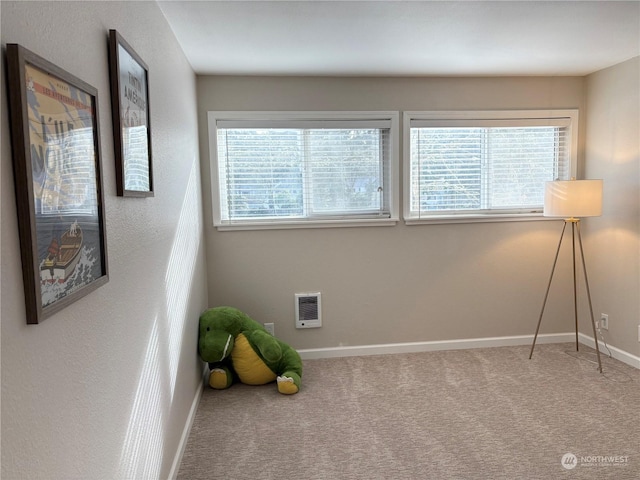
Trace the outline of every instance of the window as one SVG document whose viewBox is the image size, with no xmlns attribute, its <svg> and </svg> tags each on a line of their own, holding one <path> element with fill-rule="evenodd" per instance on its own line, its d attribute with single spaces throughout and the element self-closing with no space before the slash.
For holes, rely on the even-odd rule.
<svg viewBox="0 0 640 480">
<path fill-rule="evenodd" d="M 542 216 L 545 180 L 568 179 L 575 174 L 577 135 L 577 110 L 565 111 L 414 112 L 404 113 L 405 187 L 405 220 L 409 223 L 472 221 L 494 221 L 498 219 L 523 219 Z"/>
<path fill-rule="evenodd" d="M 399 116 L 396 112 L 209 112 L 209 126 L 212 169 L 214 224 L 219 228 L 280 228 L 284 227 L 394 224 L 397 220 L 397 202 L 394 197 L 393 179 L 397 178 L 398 158 L 396 140 Z"/>
</svg>

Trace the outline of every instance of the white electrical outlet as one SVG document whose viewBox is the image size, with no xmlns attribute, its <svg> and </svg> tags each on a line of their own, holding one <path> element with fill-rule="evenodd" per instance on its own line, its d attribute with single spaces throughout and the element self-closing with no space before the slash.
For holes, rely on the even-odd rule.
<svg viewBox="0 0 640 480">
<path fill-rule="evenodd" d="M 269 333 L 273 336 L 275 336 L 275 328 L 274 323 L 264 323 L 264 326 L 268 333 Z"/>
<path fill-rule="evenodd" d="M 600 327 L 605 330 L 608 330 L 609 325 L 608 320 L 609 322 L 608 314 L 602 313 L 600 319 Z"/>
<path fill-rule="evenodd" d="M 640 325 L 638 325 L 638 342 L 640 342 Z"/>
</svg>

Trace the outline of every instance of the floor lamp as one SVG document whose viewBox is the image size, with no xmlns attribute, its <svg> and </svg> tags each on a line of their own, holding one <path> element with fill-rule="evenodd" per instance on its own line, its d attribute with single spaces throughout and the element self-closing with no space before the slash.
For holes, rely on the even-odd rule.
<svg viewBox="0 0 640 480">
<path fill-rule="evenodd" d="M 534 337 L 529 359 L 531 359 L 539 331 L 550 288 L 567 224 L 571 224 L 572 238 L 573 268 L 574 308 L 576 341 L 576 351 L 579 351 L 578 332 L 577 290 L 576 265 L 576 231 L 578 241 L 587 294 L 599 370 L 602 374 L 602 368 L 592 304 L 580 231 L 580 218 L 585 217 L 598 216 L 602 215 L 602 194 L 603 180 L 571 180 L 567 181 L 554 181 L 546 182 L 545 188 L 544 209 L 543 216 L 564 218 L 564 223 L 547 288 Z"/>
</svg>

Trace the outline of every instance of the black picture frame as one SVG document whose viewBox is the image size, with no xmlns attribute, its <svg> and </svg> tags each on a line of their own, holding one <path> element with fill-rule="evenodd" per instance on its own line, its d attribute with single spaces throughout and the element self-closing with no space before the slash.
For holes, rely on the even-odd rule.
<svg viewBox="0 0 640 480">
<path fill-rule="evenodd" d="M 109 34 L 109 57 L 113 128 L 116 165 L 116 183 L 118 196 L 133 197 L 147 197 L 154 196 L 153 179 L 150 118 L 149 109 L 149 75 L 147 65 L 116 30 L 110 29 Z"/>
<path fill-rule="evenodd" d="M 108 268 L 102 173 L 100 159 L 100 139 L 97 89 L 18 44 L 7 44 L 6 49 L 11 133 L 14 172 L 27 324 L 37 324 L 108 282 Z"/>
</svg>

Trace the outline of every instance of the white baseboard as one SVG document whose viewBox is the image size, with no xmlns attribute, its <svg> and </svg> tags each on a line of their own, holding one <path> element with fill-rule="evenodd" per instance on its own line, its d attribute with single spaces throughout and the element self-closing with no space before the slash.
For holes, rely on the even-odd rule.
<svg viewBox="0 0 640 480">
<path fill-rule="evenodd" d="M 349 346 L 298 350 L 302 359 L 314 359 L 387 354 L 404 353 L 480 348 L 523 345 L 531 344 L 533 340 L 533 335 L 524 335 L 520 336 L 497 337 L 440 341 L 416 342 L 374 345 Z M 560 343 L 571 342 L 575 337 L 575 333 L 560 333 L 558 334 L 539 334 L 537 340 L 537 344 L 550 343 Z"/>
<path fill-rule="evenodd" d="M 437 351 L 524 345 L 530 345 L 533 340 L 533 335 L 481 338 L 440 341 L 415 342 L 388 344 L 352 346 L 347 346 L 313 349 L 302 349 L 298 351 L 303 360 L 358 356 Z M 548 334 L 540 334 L 536 340 L 537 344 L 574 342 L 575 332 L 568 333 Z M 640 357 L 634 355 L 625 351 L 609 345 L 612 357 L 640 370 Z M 579 342 L 595 349 L 595 344 L 593 338 L 579 332 Z M 608 353 L 602 341 L 599 341 L 600 352 Z"/>
<path fill-rule="evenodd" d="M 608 356 L 609 350 L 612 357 L 640 370 L 640 357 L 634 355 L 611 345 L 607 345 L 608 349 L 607 349 L 602 341 L 598 341 L 600 353 Z M 579 342 L 595 349 L 595 343 L 593 337 L 591 337 L 582 333 L 579 333 Z"/>
<path fill-rule="evenodd" d="M 202 397 L 204 385 L 204 377 L 208 372 L 208 367 L 206 364 L 203 371 L 203 382 L 201 382 L 196 390 L 194 397 L 177 450 L 169 475 L 169 480 L 175 480 L 177 476 L 190 434 L 190 432 L 194 422 L 198 406 Z"/>
</svg>

